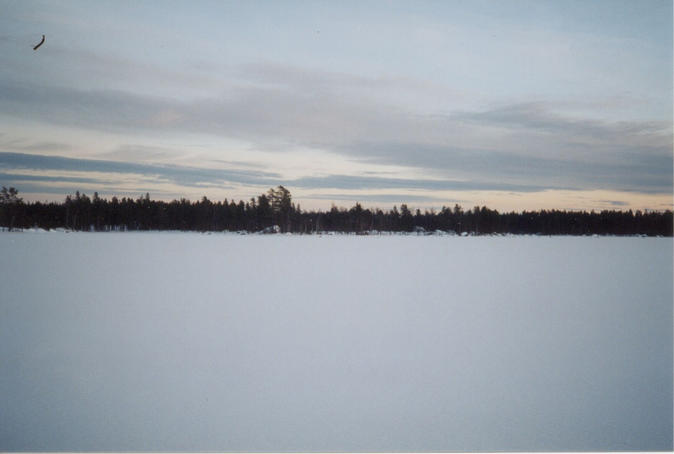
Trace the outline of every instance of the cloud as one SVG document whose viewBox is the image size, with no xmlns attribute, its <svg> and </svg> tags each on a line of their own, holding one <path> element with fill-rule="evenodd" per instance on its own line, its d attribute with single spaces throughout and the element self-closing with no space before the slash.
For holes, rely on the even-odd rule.
<svg viewBox="0 0 674 454">
<path fill-rule="evenodd" d="M 623 144 L 627 141 L 636 141 L 642 145 L 663 146 L 670 144 L 672 139 L 671 123 L 663 121 L 629 121 L 609 122 L 586 118 L 570 118 L 551 112 L 555 104 L 540 102 L 512 104 L 479 112 L 467 112 L 457 113 L 451 116 L 455 119 L 484 125 L 488 124 L 524 130 L 541 132 L 555 136 L 563 136 L 575 143 L 586 141 L 593 144 Z"/>
<path fill-rule="evenodd" d="M 125 144 L 116 147 L 110 151 L 98 154 L 97 157 L 105 159 L 111 159 L 115 161 L 145 162 L 150 161 L 159 161 L 178 157 L 182 154 L 180 150 L 157 146 L 153 146 L 133 144 Z"/>
<path fill-rule="evenodd" d="M 460 181 L 429 179 L 384 178 L 363 176 L 341 175 L 329 175 L 320 177 L 305 177 L 287 181 L 288 187 L 311 188 L 347 189 L 361 190 L 372 189 L 413 189 L 439 191 L 474 191 L 484 190 L 532 192 L 541 191 L 549 188 L 549 186 L 539 186 L 523 184 L 515 184 L 484 181 Z M 569 189 L 567 188 L 555 188 L 559 189 Z"/>
<path fill-rule="evenodd" d="M 25 169 L 48 171 L 63 171 L 96 172 L 120 174 L 130 174 L 153 177 L 157 181 L 163 181 L 185 186 L 200 187 L 211 184 L 237 183 L 251 185 L 273 185 L 278 183 L 280 176 L 276 173 L 257 170 L 238 170 L 165 165 L 141 164 L 137 163 L 103 160 L 81 159 L 52 156 L 0 152 L 0 169 L 10 170 Z M 69 177 L 62 177 L 62 180 L 74 181 Z"/>
<path fill-rule="evenodd" d="M 358 202 L 366 202 L 395 203 L 399 204 L 404 203 L 431 202 L 454 203 L 465 203 L 465 200 L 423 195 L 414 195 L 398 193 L 399 194 L 360 194 L 338 193 L 331 193 L 329 194 L 312 194 L 304 195 L 303 198 L 308 199 L 331 200 Z"/>
<path fill-rule="evenodd" d="M 541 188 L 606 189 L 659 193 L 672 191 L 672 125 L 666 122 L 644 121 L 611 122 L 556 113 L 554 104 L 538 102 L 512 104 L 490 109 L 419 115 L 400 105 L 390 105 L 367 95 L 368 88 L 381 83 L 392 91 L 400 81 L 375 79 L 271 65 L 241 66 L 239 76 L 251 75 L 248 84 L 231 83 L 218 95 L 185 100 L 135 94 L 127 91 L 95 90 L 41 86 L 7 80 L 0 81 L 0 113 L 45 122 L 124 134 L 206 134 L 248 141 L 264 152 L 313 148 L 338 154 L 354 162 L 395 165 L 418 169 L 433 179 L 449 181 L 442 186 L 459 190 L 463 188 L 503 188 L 507 190 L 537 190 Z M 323 178 L 298 179 L 298 184 L 333 184 L 339 189 L 346 184 L 363 185 L 359 176 L 349 180 L 336 175 L 332 180 Z M 190 176 L 216 180 L 216 176 L 201 170 Z M 133 150 L 117 150 L 119 158 L 132 159 Z M 233 173 L 230 178 L 251 178 Z M 371 186 L 384 183 L 377 180 Z M 424 183 L 428 188 L 436 183 Z"/>
<path fill-rule="evenodd" d="M 492 182 L 439 180 L 435 179 L 411 179 L 345 175 L 340 174 L 317 177 L 304 177 L 292 179 L 283 179 L 279 174 L 258 170 L 224 169 L 205 168 L 171 165 L 143 164 L 138 163 L 101 160 L 68 158 L 64 157 L 0 152 L 0 169 L 6 171 L 2 174 L 16 182 L 21 174 L 29 181 L 53 182 L 58 181 L 74 183 L 79 180 L 70 176 L 54 176 L 53 172 L 94 172 L 108 174 L 129 174 L 144 177 L 146 182 L 167 182 L 189 187 L 221 187 L 229 183 L 260 186 L 261 185 L 274 186 L 282 184 L 291 188 L 314 189 L 318 188 L 363 190 L 382 189 L 454 190 L 503 190 L 531 192 L 544 190 L 550 186 L 540 186 Z M 97 180 L 83 176 L 80 182 L 92 183 L 96 181 L 103 183 L 114 183 L 114 175 L 106 178 L 97 175 Z M 49 172 L 53 175 L 37 176 L 29 176 L 15 171 L 28 170 Z"/>
<path fill-rule="evenodd" d="M 38 142 L 34 143 L 20 145 L 15 145 L 13 148 L 17 150 L 26 151 L 43 151 L 41 152 L 50 151 L 66 151 L 71 149 L 71 146 L 67 144 L 56 142 Z"/>
<path fill-rule="evenodd" d="M 628 203 L 624 201 L 608 200 L 601 200 L 598 202 L 609 204 L 613 206 L 626 206 L 630 205 Z"/>
<path fill-rule="evenodd" d="M 628 149 L 613 153 L 609 156 L 586 155 L 575 159 L 566 159 L 562 157 L 546 157 L 515 152 L 508 152 L 485 149 L 471 149 L 419 143 L 360 143 L 340 150 L 356 159 L 372 163 L 401 165 L 428 170 L 436 179 L 440 176 L 452 176 L 469 181 L 484 181 L 495 187 L 506 190 L 508 185 L 517 188 L 529 187 L 534 188 L 546 187 L 550 189 L 612 189 L 626 191 L 655 192 L 669 192 L 672 187 L 672 154 L 653 153 L 649 150 L 642 152 Z"/>
<path fill-rule="evenodd" d="M 101 180 L 97 178 L 66 176 L 57 176 L 39 175 L 15 173 L 10 173 L 0 172 L 0 180 L 3 186 L 10 186 L 15 185 L 19 182 L 27 182 L 50 183 L 56 182 L 61 183 L 76 184 L 80 183 L 95 184 L 102 184 Z"/>
<path fill-rule="evenodd" d="M 47 152 L 59 152 L 71 150 L 72 148 L 69 144 L 61 142 L 51 141 L 38 141 L 14 136 L 0 131 L 0 149 L 22 152 L 34 152 L 38 151 Z"/>
</svg>

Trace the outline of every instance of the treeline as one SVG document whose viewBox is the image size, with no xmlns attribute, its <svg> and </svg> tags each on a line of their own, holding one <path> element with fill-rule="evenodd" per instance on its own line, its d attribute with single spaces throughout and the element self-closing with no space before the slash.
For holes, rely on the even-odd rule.
<svg viewBox="0 0 674 454">
<path fill-rule="evenodd" d="M 80 231 L 154 230 L 278 232 L 309 233 L 328 231 L 366 233 L 374 231 L 401 232 L 430 232 L 439 231 L 460 233 L 483 234 L 601 235 L 626 235 L 673 236 L 672 211 L 654 212 L 605 210 L 600 212 L 547 210 L 503 213 L 483 207 L 475 207 L 464 211 L 459 205 L 444 207 L 439 211 L 418 209 L 413 212 L 404 204 L 387 211 L 364 208 L 358 203 L 349 209 L 333 207 L 328 211 L 304 211 L 292 201 L 290 191 L 280 186 L 248 201 L 212 201 L 205 197 L 195 203 L 185 199 L 168 202 L 151 200 L 149 194 L 137 199 L 113 197 L 109 200 L 99 197 L 97 193 L 90 197 L 84 194 L 68 195 L 63 203 L 23 202 L 14 188 L 2 188 L 0 195 L 0 226 L 8 229 L 36 227 L 46 229 L 63 228 Z"/>
</svg>

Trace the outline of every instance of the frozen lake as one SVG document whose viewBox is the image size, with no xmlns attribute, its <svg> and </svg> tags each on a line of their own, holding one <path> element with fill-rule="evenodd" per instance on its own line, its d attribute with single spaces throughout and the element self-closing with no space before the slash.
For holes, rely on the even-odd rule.
<svg viewBox="0 0 674 454">
<path fill-rule="evenodd" d="M 0 451 L 205 451 L 225 451 L 650 450 L 672 450 L 672 369 L 673 363 L 672 238 L 473 237 L 329 237 L 209 235 L 170 233 L 0 233 Z"/>
</svg>

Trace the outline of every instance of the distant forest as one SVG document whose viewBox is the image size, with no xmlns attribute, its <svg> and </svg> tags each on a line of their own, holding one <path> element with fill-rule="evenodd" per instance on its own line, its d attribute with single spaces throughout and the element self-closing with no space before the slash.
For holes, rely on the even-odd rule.
<svg viewBox="0 0 674 454">
<path fill-rule="evenodd" d="M 137 199 L 113 197 L 109 200 L 100 197 L 95 192 L 91 198 L 84 194 L 68 195 L 63 203 L 23 202 L 15 188 L 2 188 L 0 195 L 0 225 L 5 229 L 30 228 L 35 227 L 45 229 L 62 228 L 79 231 L 173 230 L 192 231 L 235 231 L 281 233 L 287 232 L 308 234 L 329 231 L 365 234 L 377 231 L 426 233 L 438 231 L 477 234 L 603 235 L 624 235 L 673 236 L 672 211 L 656 212 L 605 210 L 600 212 L 547 210 L 503 213 L 483 207 L 465 210 L 460 206 L 444 207 L 440 210 L 411 211 L 405 203 L 388 211 L 364 208 L 358 203 L 349 209 L 333 207 L 328 211 L 304 211 L 292 201 L 290 192 L 282 185 L 246 202 L 224 201 L 214 202 L 205 197 L 195 203 L 185 199 L 168 202 L 151 200 L 149 194 Z"/>
</svg>

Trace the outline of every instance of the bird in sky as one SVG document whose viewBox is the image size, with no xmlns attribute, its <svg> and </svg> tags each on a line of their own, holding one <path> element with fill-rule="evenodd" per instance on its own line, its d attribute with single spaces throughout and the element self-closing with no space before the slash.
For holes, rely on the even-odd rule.
<svg viewBox="0 0 674 454">
<path fill-rule="evenodd" d="M 33 47 L 33 50 L 37 50 L 45 41 L 45 35 L 42 35 L 42 39 L 37 45 Z"/>
</svg>

